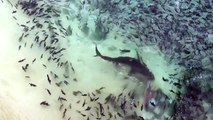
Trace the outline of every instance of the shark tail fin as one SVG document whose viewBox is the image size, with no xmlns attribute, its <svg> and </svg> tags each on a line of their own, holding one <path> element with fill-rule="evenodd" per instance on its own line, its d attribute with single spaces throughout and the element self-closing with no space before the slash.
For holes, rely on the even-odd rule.
<svg viewBox="0 0 213 120">
<path fill-rule="evenodd" d="M 97 47 L 97 44 L 95 49 L 96 51 L 96 55 L 93 56 L 95 57 L 99 57 L 100 56 L 101 57 L 102 56 Z"/>
</svg>

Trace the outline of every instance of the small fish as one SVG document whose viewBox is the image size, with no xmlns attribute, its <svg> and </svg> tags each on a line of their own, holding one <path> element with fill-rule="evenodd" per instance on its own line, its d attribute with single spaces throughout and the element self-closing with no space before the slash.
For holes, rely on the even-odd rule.
<svg viewBox="0 0 213 120">
<path fill-rule="evenodd" d="M 32 83 L 28 83 L 31 85 L 29 86 L 36 87 L 36 85 Z"/>
<path fill-rule="evenodd" d="M 45 64 L 42 64 L 46 69 L 47 67 Z"/>
<path fill-rule="evenodd" d="M 64 118 L 67 111 L 66 107 L 63 113 L 63 118 Z"/>
<path fill-rule="evenodd" d="M 61 92 L 63 95 L 67 95 L 66 94 L 61 88 Z"/>
<path fill-rule="evenodd" d="M 70 25 L 69 25 L 66 31 L 66 35 L 68 36 L 72 35 L 72 29 Z"/>
<path fill-rule="evenodd" d="M 33 42 L 30 47 L 31 49 L 33 46 Z"/>
<path fill-rule="evenodd" d="M 150 103 L 154 108 L 156 105 L 154 102 L 150 101 Z"/>
<path fill-rule="evenodd" d="M 85 110 L 86 111 L 88 111 L 92 108 L 88 106 Z"/>
<path fill-rule="evenodd" d="M 25 76 L 25 78 L 30 78 L 30 76 Z"/>
<path fill-rule="evenodd" d="M 75 103 L 79 104 L 80 102 L 80 100 L 79 100 Z"/>
<path fill-rule="evenodd" d="M 25 61 L 27 59 L 23 58 L 25 59 L 22 59 L 18 61 L 19 63 Z"/>
<path fill-rule="evenodd" d="M 180 83 L 173 83 L 176 87 L 180 89 L 182 86 Z"/>
<path fill-rule="evenodd" d="M 64 84 L 66 85 L 70 84 L 66 81 L 64 81 Z"/>
<path fill-rule="evenodd" d="M 22 49 L 21 48 L 21 45 L 19 45 L 18 50 Z"/>
<path fill-rule="evenodd" d="M 12 17 L 16 20 L 18 19 L 14 16 Z"/>
<path fill-rule="evenodd" d="M 26 68 L 25 70 L 24 66 L 22 66 L 23 71 L 26 72 Z"/>
<path fill-rule="evenodd" d="M 163 77 L 162 76 L 162 80 L 166 82 L 169 81 L 169 80 Z"/>
<path fill-rule="evenodd" d="M 43 57 L 43 54 L 41 54 L 40 59 L 44 58 Z"/>
<path fill-rule="evenodd" d="M 69 108 L 72 109 L 71 103 L 70 105 L 69 103 Z"/>
<path fill-rule="evenodd" d="M 73 78 L 73 81 L 77 82 L 77 79 L 75 78 Z"/>
<path fill-rule="evenodd" d="M 98 96 L 96 99 L 93 100 L 96 101 L 100 98 Z"/>
<path fill-rule="evenodd" d="M 25 70 L 28 68 L 29 64 L 26 64 L 25 66 Z"/>
<path fill-rule="evenodd" d="M 169 91 L 171 92 L 175 94 L 177 94 L 172 90 Z"/>
<path fill-rule="evenodd" d="M 109 118 L 112 118 L 113 115 L 109 112 L 108 111 Z"/>
<path fill-rule="evenodd" d="M 122 54 L 130 52 L 130 50 L 124 49 L 120 49 L 120 53 Z"/>
<path fill-rule="evenodd" d="M 80 113 L 84 118 L 86 115 L 82 113 Z"/>
<path fill-rule="evenodd" d="M 140 108 L 141 112 L 143 109 L 143 103 Z"/>
<path fill-rule="evenodd" d="M 60 102 L 64 101 L 67 101 L 67 99 L 59 96 L 58 101 L 62 101 Z"/>
<path fill-rule="evenodd" d="M 117 112 L 117 115 L 122 118 L 124 117 L 120 114 L 122 113 Z"/>
<path fill-rule="evenodd" d="M 84 101 L 82 105 L 82 107 L 84 107 L 86 102 L 85 98 Z"/>
<path fill-rule="evenodd" d="M 87 96 L 87 94 L 82 94 L 82 96 Z"/>
<path fill-rule="evenodd" d="M 47 79 L 49 83 L 50 84 L 51 84 L 51 80 L 48 74 L 47 75 Z"/>
<path fill-rule="evenodd" d="M 54 74 L 54 78 L 58 78 L 58 75 L 56 74 Z"/>
<path fill-rule="evenodd" d="M 13 14 L 17 12 L 17 11 L 16 10 L 11 13 Z"/>
<path fill-rule="evenodd" d="M 82 92 L 80 91 L 73 91 L 73 95 L 77 96 L 78 94 L 82 94 Z"/>
<path fill-rule="evenodd" d="M 51 93 L 49 89 L 46 89 L 49 95 L 51 95 Z"/>
<path fill-rule="evenodd" d="M 62 103 L 59 108 L 60 111 L 62 109 L 64 105 Z"/>
<path fill-rule="evenodd" d="M 32 62 L 33 64 L 36 60 L 36 57 Z"/>
<path fill-rule="evenodd" d="M 102 104 L 99 102 L 98 101 L 100 113 L 102 116 L 106 116 L 102 113 L 104 112 L 104 108 Z"/>
<path fill-rule="evenodd" d="M 62 83 L 62 81 L 59 82 L 54 84 L 56 84 L 56 86 L 60 87 Z"/>
<path fill-rule="evenodd" d="M 42 105 L 49 106 L 49 103 L 45 102 L 47 101 L 43 101 L 39 104 Z"/>
<path fill-rule="evenodd" d="M 30 36 L 29 35 L 29 33 L 27 33 L 24 37 Z"/>
</svg>

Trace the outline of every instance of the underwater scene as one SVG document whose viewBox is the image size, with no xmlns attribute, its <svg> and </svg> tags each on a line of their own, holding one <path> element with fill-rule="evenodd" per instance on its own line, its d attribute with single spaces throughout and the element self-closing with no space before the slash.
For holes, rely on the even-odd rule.
<svg viewBox="0 0 213 120">
<path fill-rule="evenodd" d="M 213 120 L 213 0 L 0 0 L 0 120 Z"/>
</svg>

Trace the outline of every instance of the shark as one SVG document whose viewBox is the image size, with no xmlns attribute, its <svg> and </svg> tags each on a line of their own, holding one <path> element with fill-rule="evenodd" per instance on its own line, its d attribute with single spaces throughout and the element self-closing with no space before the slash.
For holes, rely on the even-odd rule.
<svg viewBox="0 0 213 120">
<path fill-rule="evenodd" d="M 121 64 L 126 65 L 131 68 L 130 69 L 129 75 L 134 77 L 138 79 L 138 80 L 142 82 L 147 81 L 152 81 L 154 80 L 154 76 L 152 72 L 148 69 L 147 65 L 141 60 L 137 51 L 136 50 L 137 54 L 138 59 L 137 57 L 137 59 L 132 57 L 125 56 L 113 57 L 106 56 L 101 54 L 98 49 L 97 44 L 95 48 L 96 54 L 94 57 L 99 57 L 106 61 L 112 62 L 113 63 L 117 65 L 117 64 Z"/>
</svg>

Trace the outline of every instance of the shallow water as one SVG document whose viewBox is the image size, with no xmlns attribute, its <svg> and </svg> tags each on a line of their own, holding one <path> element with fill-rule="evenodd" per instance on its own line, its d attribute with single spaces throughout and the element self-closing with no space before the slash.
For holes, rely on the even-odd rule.
<svg viewBox="0 0 213 120">
<path fill-rule="evenodd" d="M 206 3 L 195 1 L 154 1 L 107 1 L 109 2 L 94 0 L 90 1 L 53 1 L 47 0 L 26 2 L 25 0 L 15 1 L 2 0 L 0 3 L 0 40 L 1 45 L 0 50 L 0 120 L 77 120 L 98 119 L 105 120 L 109 119 L 114 120 L 133 120 L 140 119 L 151 120 L 182 119 L 181 115 L 184 119 L 195 118 L 199 120 L 212 119 L 211 105 L 212 85 L 212 42 L 211 36 L 213 33 L 210 28 L 212 27 L 210 11 L 212 8 Z M 130 64 L 123 64 L 115 61 L 117 57 L 131 57 L 139 60 L 154 75 L 154 80 L 149 80 L 145 77 L 141 79 L 129 73 L 132 67 Z M 107 61 L 100 57 L 96 57 L 95 46 L 96 44 L 101 54 L 114 59 L 114 62 Z M 208 77 L 202 74 L 206 79 L 193 82 L 193 75 L 204 73 L 203 71 L 208 71 Z M 194 112 L 199 109 L 198 114 L 187 114 L 181 112 L 185 111 Z M 205 9 L 200 13 L 202 17 L 196 13 L 201 6 Z M 121 50 L 129 50 L 131 52 L 121 53 Z M 188 105 L 188 108 L 183 108 L 184 105 Z M 209 26 L 204 29 L 205 24 Z M 189 13 L 192 17 L 187 17 Z M 145 76 L 145 74 L 141 73 L 140 75 Z M 199 87 L 194 85 L 201 84 Z"/>
</svg>

